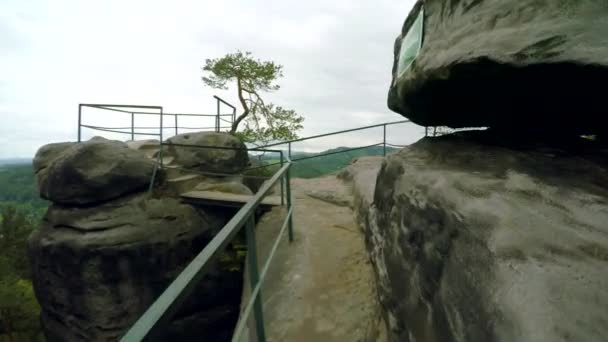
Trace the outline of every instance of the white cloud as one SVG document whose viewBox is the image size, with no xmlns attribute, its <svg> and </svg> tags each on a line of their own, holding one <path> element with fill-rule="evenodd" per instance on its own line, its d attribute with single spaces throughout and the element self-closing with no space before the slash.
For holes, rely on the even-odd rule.
<svg viewBox="0 0 608 342">
<path fill-rule="evenodd" d="M 200 80 L 200 68 L 205 58 L 212 58 L 237 49 L 250 50 L 261 59 L 273 59 L 285 66 L 285 78 L 281 80 L 282 90 L 269 96 L 272 100 L 286 107 L 295 108 L 306 117 L 304 135 L 308 135 L 402 119 L 385 107 L 392 63 L 393 42 L 413 2 L 399 0 L 315 1 L 202 1 L 41 1 L 3 0 L 0 6 L 0 152 L 0 158 L 32 156 L 38 147 L 49 142 L 75 139 L 77 103 L 120 103 L 162 105 L 169 111 L 194 112 L 213 112 L 215 108 L 211 96 L 216 93 L 236 103 L 233 93 L 204 89 Z M 409 127 L 394 136 L 416 140 L 423 129 Z"/>
</svg>

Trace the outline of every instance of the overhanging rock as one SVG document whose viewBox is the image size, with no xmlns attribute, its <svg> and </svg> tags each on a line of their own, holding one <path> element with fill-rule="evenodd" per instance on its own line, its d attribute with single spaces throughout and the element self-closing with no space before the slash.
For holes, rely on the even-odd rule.
<svg viewBox="0 0 608 342">
<path fill-rule="evenodd" d="M 608 7 L 605 1 L 585 0 L 567 1 L 559 0 L 419 0 L 406 20 L 401 35 L 396 39 L 393 77 L 388 98 L 388 107 L 418 124 L 427 126 L 474 127 L 495 127 L 549 133 L 593 134 L 606 132 L 608 128 L 603 124 L 605 97 L 602 85 L 608 77 Z"/>
</svg>

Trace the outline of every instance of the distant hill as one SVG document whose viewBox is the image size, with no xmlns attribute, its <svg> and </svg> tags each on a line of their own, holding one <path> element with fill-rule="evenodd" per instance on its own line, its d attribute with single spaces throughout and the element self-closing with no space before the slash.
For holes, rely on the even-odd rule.
<svg viewBox="0 0 608 342">
<path fill-rule="evenodd" d="M 9 165 L 16 165 L 31 164 L 32 160 L 31 158 L 10 158 L 6 159 L 0 159 L 0 166 Z"/>
<path fill-rule="evenodd" d="M 303 178 L 313 178 L 332 173 L 340 170 L 350 164 L 353 159 L 365 156 L 383 156 L 383 146 L 374 146 L 361 149 L 349 151 L 350 147 L 340 147 L 316 153 L 302 152 L 294 151 L 291 158 L 294 163 L 291 170 L 292 177 Z M 278 162 L 276 155 L 269 154 L 261 158 L 267 163 L 274 163 Z M 388 154 L 397 150 L 396 148 L 386 147 L 386 153 Z"/>
<path fill-rule="evenodd" d="M 302 178 L 312 178 L 317 177 L 338 171 L 349 165 L 353 159 L 365 156 L 383 156 L 383 146 L 375 146 L 367 148 L 349 151 L 350 147 L 340 147 L 328 150 L 318 153 L 298 153 L 292 154 L 292 160 L 295 162 L 292 171 L 292 176 Z M 397 150 L 394 148 L 386 147 L 387 154 Z M 325 153 L 330 155 L 323 156 Z M 307 159 L 298 160 L 302 158 Z"/>
</svg>

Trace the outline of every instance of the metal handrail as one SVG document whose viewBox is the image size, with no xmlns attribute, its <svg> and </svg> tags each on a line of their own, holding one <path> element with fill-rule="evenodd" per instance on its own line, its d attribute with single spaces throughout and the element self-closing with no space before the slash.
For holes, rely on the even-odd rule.
<svg viewBox="0 0 608 342">
<path fill-rule="evenodd" d="M 139 341 L 150 338 L 160 337 L 163 330 L 173 317 L 204 275 L 211 259 L 226 246 L 244 225 L 246 229 L 247 249 L 247 257 L 251 290 L 251 296 L 240 316 L 231 341 L 238 342 L 245 329 L 249 316 L 253 312 L 255 320 L 255 330 L 258 341 L 266 341 L 263 317 L 263 309 L 261 299 L 261 289 L 279 244 L 287 229 L 289 233 L 289 241 L 293 241 L 293 205 L 291 196 L 290 169 L 293 162 L 377 146 L 384 146 L 384 154 L 386 154 L 386 126 L 409 122 L 407 120 L 397 122 L 380 124 L 325 134 L 278 143 L 250 149 L 250 151 L 277 152 L 281 154 L 280 163 L 260 166 L 267 167 L 279 164 L 283 164 L 268 182 L 264 183 L 261 188 L 251 200 L 247 202 L 202 251 L 169 286 L 138 320 L 120 341 Z M 255 230 L 254 211 L 269 191 L 279 180 L 286 185 L 286 194 L 288 211 L 279 233 L 274 242 L 269 255 L 260 274 L 258 270 L 257 251 L 255 236 Z M 383 126 L 383 141 L 370 145 L 298 158 L 291 161 L 291 143 Z M 161 151 L 163 146 L 195 148 L 235 149 L 243 149 L 226 147 L 163 143 L 161 141 Z M 267 150 L 268 147 L 289 144 L 289 153 L 284 159 L 282 150 Z"/>
<path fill-rule="evenodd" d="M 410 120 L 402 120 L 398 121 L 390 122 L 366 126 L 333 132 L 311 136 L 273 143 L 261 146 L 261 148 L 271 147 L 280 145 L 287 144 L 304 141 L 318 138 L 335 135 L 351 132 L 363 130 L 380 127 L 384 127 L 392 125 L 401 124 L 411 122 Z"/>
<path fill-rule="evenodd" d="M 266 275 L 283 236 L 288 226 L 293 214 L 293 207 L 290 206 L 284 222 L 276 238 L 265 263 L 259 276 L 259 280 L 252 290 L 250 299 L 245 308 L 241 314 L 234 331 L 234 332 L 231 342 L 239 342 L 243 332 L 252 309 L 260 295 L 261 288 L 266 278 Z M 258 337 L 259 341 L 265 341 L 259 337 Z M 256 327 L 256 334 L 258 330 L 260 327 Z"/>
<path fill-rule="evenodd" d="M 290 242 L 294 240 L 293 223 L 293 205 L 291 193 L 290 174 L 294 162 L 378 146 L 383 146 L 385 156 L 387 146 L 398 146 L 387 142 L 386 137 L 387 126 L 410 122 L 405 120 L 372 125 L 274 143 L 254 148 L 242 148 L 181 144 L 163 142 L 163 129 L 174 128 L 177 135 L 179 127 L 178 120 L 179 113 L 163 113 L 163 108 L 158 106 L 108 105 L 83 104 L 79 106 L 78 138 L 80 142 L 82 126 L 103 131 L 130 134 L 133 140 L 136 135 L 155 135 L 160 137 L 159 150 L 149 189 L 153 189 L 158 170 L 163 169 L 163 155 L 164 146 L 239 150 L 243 149 L 254 152 L 272 152 L 281 154 L 279 163 L 262 165 L 244 170 L 250 170 L 280 165 L 279 169 L 269 180 L 262 184 L 261 188 L 230 220 L 172 282 L 126 333 L 121 340 L 130 342 L 154 339 L 160 337 L 169 323 L 192 293 L 209 269 L 211 262 L 233 239 L 239 231 L 245 227 L 247 246 L 247 261 L 251 295 L 241 314 L 234 331 L 232 342 L 239 341 L 252 311 L 255 319 L 255 331 L 258 341 L 266 341 L 261 294 L 261 289 L 280 242 L 287 230 Z M 263 199 L 278 182 L 281 186 L 281 206 L 287 204 L 287 214 L 260 274 L 258 269 L 257 250 L 255 234 L 255 213 Z M 379 127 L 383 127 L 383 141 L 375 144 L 291 159 L 291 144 L 298 142 Z M 115 131 L 110 128 L 81 124 L 81 108 L 87 106 L 131 114 L 131 132 Z M 160 116 L 159 134 L 135 132 L 137 128 L 134 124 L 134 114 L 155 114 Z M 220 104 L 225 104 L 233 109 L 233 123 L 236 117 L 236 108 L 215 95 L 217 104 L 216 124 L 214 128 L 218 132 L 222 128 L 221 121 L 228 121 L 221 117 L 231 115 L 220 113 Z M 176 124 L 170 127 L 163 126 L 163 118 L 167 115 L 174 115 Z M 129 111 L 120 108 L 130 108 L 157 109 L 160 113 Z M 288 153 L 284 156 L 284 150 L 268 148 L 288 144 Z M 210 116 L 205 113 L 197 116 Z"/>
<path fill-rule="evenodd" d="M 246 225 L 248 252 L 248 264 L 250 268 L 251 285 L 255 293 L 250 300 L 254 302 L 247 306 L 254 306 L 258 337 L 262 340 L 264 335 L 262 312 L 259 286 L 267 269 L 266 265 L 262 277 L 257 277 L 257 255 L 254 232 L 255 220 L 254 214 L 256 209 L 273 186 L 279 181 L 285 179 L 287 188 L 287 201 L 289 213 L 285 220 L 289 230 L 289 239 L 293 242 L 293 222 L 292 217 L 293 207 L 290 191 L 290 172 L 291 162 L 287 161 L 285 165 L 277 171 L 273 177 L 261 187 L 254 197 L 245 204 L 216 235 L 207 245 L 185 268 L 127 332 L 120 340 L 126 342 L 141 341 L 160 337 L 164 329 L 190 295 L 209 269 L 210 262 L 219 252 L 223 251 L 245 224 Z"/>
<path fill-rule="evenodd" d="M 175 129 L 175 135 L 179 135 L 179 129 L 212 129 L 216 132 L 220 132 L 221 129 L 226 129 L 231 128 L 236 116 L 236 107 L 217 96 L 213 96 L 217 101 L 217 114 L 169 113 L 164 112 L 162 106 L 136 105 L 114 104 L 103 104 L 85 103 L 79 104 L 78 111 L 78 142 L 82 141 L 82 127 L 107 132 L 131 135 L 131 140 L 134 140 L 137 135 L 159 136 L 162 142 L 162 133 L 164 129 Z M 123 113 L 131 115 L 131 126 L 123 128 L 131 131 L 117 131 L 123 127 L 118 128 L 90 125 L 82 123 L 82 107 L 87 107 Z M 135 115 L 158 115 L 160 119 L 159 126 L 155 128 L 160 130 L 158 134 L 136 132 L 136 129 L 155 129 L 153 128 L 135 126 Z M 183 127 L 179 125 L 178 120 L 179 116 L 192 117 L 214 117 L 215 124 L 211 127 Z M 170 126 L 164 126 L 163 119 L 166 116 L 174 116 L 174 125 Z M 220 103 L 227 105 L 232 109 L 232 113 L 221 113 L 220 108 Z M 221 121 L 226 122 L 231 126 L 222 126 Z M 223 117 L 228 117 L 233 120 L 231 121 Z M 154 112 L 146 111 L 142 110 L 154 110 Z"/>
<path fill-rule="evenodd" d="M 337 151 L 320 154 L 316 154 L 311 156 L 307 156 L 298 158 L 293 158 L 292 161 L 294 162 L 311 159 L 332 155 L 344 153 L 352 151 L 364 149 L 376 146 L 381 146 L 385 143 L 381 142 L 380 142 L 379 143 L 351 148 L 341 150 Z"/>
<path fill-rule="evenodd" d="M 226 101 L 215 95 L 213 96 L 217 101 L 217 110 L 218 116 L 216 120 L 216 126 L 220 127 L 220 114 L 219 116 L 220 110 L 220 105 L 223 104 L 231 108 L 232 110 L 232 122 L 233 124 L 236 120 L 236 107 Z"/>
</svg>

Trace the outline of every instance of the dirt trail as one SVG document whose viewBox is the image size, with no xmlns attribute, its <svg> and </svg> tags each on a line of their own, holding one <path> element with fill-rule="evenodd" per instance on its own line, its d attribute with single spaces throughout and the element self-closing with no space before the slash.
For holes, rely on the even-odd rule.
<svg viewBox="0 0 608 342">
<path fill-rule="evenodd" d="M 266 285 L 263 289 L 263 301 L 268 341 L 349 341 L 376 341 L 380 332 L 379 313 L 377 308 L 372 270 L 365 249 L 363 235 L 355 222 L 353 211 L 344 203 L 351 201 L 347 188 L 334 176 L 310 180 L 294 179 L 292 187 L 296 205 L 294 215 L 295 241 L 290 245 L 285 237 L 278 250 L 275 261 L 269 272 Z M 285 213 L 279 208 L 261 218 L 258 224 L 259 258 L 263 261 L 266 257 Z M 337 205 L 317 198 L 325 198 Z"/>
</svg>

